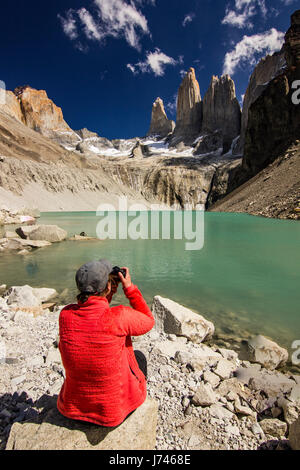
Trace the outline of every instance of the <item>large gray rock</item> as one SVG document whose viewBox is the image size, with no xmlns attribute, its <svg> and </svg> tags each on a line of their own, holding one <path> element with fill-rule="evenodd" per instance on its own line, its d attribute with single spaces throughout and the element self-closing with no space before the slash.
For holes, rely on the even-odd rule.
<svg viewBox="0 0 300 470">
<path fill-rule="evenodd" d="M 33 288 L 32 290 L 35 297 L 37 297 L 40 302 L 43 303 L 47 302 L 51 300 L 58 295 L 57 291 L 55 289 L 47 288 Z"/>
<path fill-rule="evenodd" d="M 214 373 L 219 376 L 222 380 L 229 379 L 233 373 L 236 369 L 236 365 L 232 362 L 222 358 L 222 359 L 219 360 L 217 365 L 215 369 L 214 368 Z"/>
<path fill-rule="evenodd" d="M 31 422 L 16 423 L 12 426 L 6 448 L 6 450 L 154 450 L 156 443 L 156 431 L 158 411 L 158 404 L 153 400 L 148 398 L 145 403 L 126 419 L 120 426 L 113 428 L 107 428 L 77 421 L 68 419 L 64 417 L 55 409 L 50 410 L 42 419 Z"/>
<path fill-rule="evenodd" d="M 162 98 L 157 98 L 153 104 L 151 121 L 150 128 L 147 135 L 151 135 L 158 136 L 162 138 L 167 136 L 174 131 L 175 127 L 175 122 L 168 119 L 165 110 Z"/>
<path fill-rule="evenodd" d="M 179 364 L 191 367 L 194 371 L 202 371 L 208 368 L 214 367 L 222 358 L 221 358 L 220 354 L 214 351 L 210 348 L 203 344 L 196 348 L 193 348 L 193 350 L 186 350 L 182 347 L 178 348 L 174 356 L 175 361 Z"/>
<path fill-rule="evenodd" d="M 52 242 L 50 243 L 61 242 L 67 238 L 67 232 L 59 227 L 55 225 L 37 225 L 33 226 L 19 227 L 16 232 L 21 238 L 26 239 L 43 241 Z"/>
<path fill-rule="evenodd" d="M 259 422 L 260 426 L 264 432 L 266 434 L 279 439 L 283 439 L 284 438 L 287 431 L 287 424 L 284 422 L 277 419 L 265 419 Z"/>
<path fill-rule="evenodd" d="M 297 420 L 300 414 L 300 402 L 296 403 L 291 401 L 284 398 L 281 398 L 277 400 L 278 407 L 283 410 L 284 418 L 285 422 L 290 426 Z"/>
<path fill-rule="evenodd" d="M 293 450 L 300 450 L 300 416 L 297 421 L 296 421 L 291 425 L 289 435 L 289 439 L 290 445 Z"/>
<path fill-rule="evenodd" d="M 209 88 L 204 97 L 203 102 L 203 115 L 202 132 L 212 132 L 219 130 L 223 136 L 223 142 L 224 152 L 227 152 L 230 148 L 233 140 L 240 135 L 241 125 L 241 111 L 239 103 L 236 97 L 234 81 L 230 77 L 229 75 L 225 75 L 218 78 L 217 76 L 213 76 Z"/>
<path fill-rule="evenodd" d="M 195 394 L 192 399 L 192 403 L 196 406 L 207 407 L 205 406 L 210 406 L 214 404 L 218 401 L 218 398 L 216 394 L 213 390 L 210 384 L 205 384 L 201 383 L 197 389 Z"/>
<path fill-rule="evenodd" d="M 20 307 L 36 307 L 41 306 L 42 303 L 47 302 L 57 295 L 57 291 L 55 289 L 41 288 L 33 288 L 27 285 L 23 286 L 14 286 L 8 291 L 7 296 L 7 304 L 10 305 Z"/>
<path fill-rule="evenodd" d="M 258 363 L 267 368 L 273 370 L 277 368 L 285 365 L 288 359 L 288 351 L 269 339 L 261 335 L 257 335 L 259 336 L 254 337 L 247 341 L 243 341 L 241 347 L 240 356 L 239 356 L 241 360 L 249 361 L 254 363 Z"/>
<path fill-rule="evenodd" d="M 248 368 L 239 368 L 235 373 L 236 377 L 240 382 L 248 385 L 251 390 L 257 391 L 264 392 L 267 397 L 272 398 L 278 398 L 282 397 L 286 394 L 289 394 L 295 385 L 295 381 L 282 374 L 276 371 L 269 371 L 265 369 L 259 370 L 253 367 Z"/>
<path fill-rule="evenodd" d="M 40 300 L 34 295 L 33 290 L 30 286 L 26 285 L 24 286 L 15 286 L 11 288 L 8 292 L 7 303 L 9 305 L 21 307 L 36 307 L 41 305 Z"/>
<path fill-rule="evenodd" d="M 179 304 L 168 299 L 157 296 L 153 299 L 152 311 L 156 320 L 156 327 L 157 331 L 164 332 L 170 334 L 174 334 L 178 336 L 183 336 L 195 343 L 201 343 L 206 340 L 210 339 L 213 335 L 215 330 L 213 323 L 207 320 L 200 315 L 184 307 Z"/>
</svg>

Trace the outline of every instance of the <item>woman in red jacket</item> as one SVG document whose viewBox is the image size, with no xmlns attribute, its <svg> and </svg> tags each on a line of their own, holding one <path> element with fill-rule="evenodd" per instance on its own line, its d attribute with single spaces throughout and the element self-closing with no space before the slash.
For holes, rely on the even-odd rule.
<svg viewBox="0 0 300 470">
<path fill-rule="evenodd" d="M 138 364 L 141 354 L 136 356 L 133 350 L 131 336 L 140 336 L 150 331 L 155 324 L 153 316 L 137 286 L 133 285 L 128 268 L 123 268 L 126 272 L 126 276 L 119 272 L 119 279 L 123 286 L 124 292 L 132 307 L 120 306 L 110 308 L 109 303 L 117 289 L 112 273 L 112 265 L 106 259 L 89 263 L 81 267 L 76 275 L 76 282 L 80 293 L 77 304 L 65 307 L 61 312 L 59 322 L 60 341 L 59 348 L 66 374 L 65 380 L 57 401 L 58 410 L 65 416 L 72 419 L 91 422 L 103 426 L 114 427 L 122 423 L 127 416 L 146 400 L 146 379 Z"/>
</svg>

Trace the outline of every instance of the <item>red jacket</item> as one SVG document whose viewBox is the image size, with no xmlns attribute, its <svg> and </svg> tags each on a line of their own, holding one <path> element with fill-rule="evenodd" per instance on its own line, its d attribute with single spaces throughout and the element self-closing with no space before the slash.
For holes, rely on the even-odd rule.
<svg viewBox="0 0 300 470">
<path fill-rule="evenodd" d="M 65 416 L 72 419 L 86 421 L 104 426 L 113 427 L 122 423 L 127 416 L 144 402 L 146 398 L 146 380 L 137 363 L 132 346 L 131 337 L 145 334 L 153 328 L 155 322 L 151 312 L 137 287 L 133 285 L 124 291 L 132 307 L 119 306 L 110 308 L 107 299 L 94 296 L 90 297 L 87 302 L 68 306 L 61 311 L 59 322 L 60 337 L 59 348 L 66 373 L 66 378 L 58 398 L 57 405 L 59 411 Z"/>
</svg>

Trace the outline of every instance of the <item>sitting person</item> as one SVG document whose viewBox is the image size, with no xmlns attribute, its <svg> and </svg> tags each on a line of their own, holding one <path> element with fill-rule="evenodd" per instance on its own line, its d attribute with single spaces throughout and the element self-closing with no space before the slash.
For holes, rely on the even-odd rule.
<svg viewBox="0 0 300 470">
<path fill-rule="evenodd" d="M 59 348 L 66 373 L 66 377 L 58 398 L 57 407 L 61 414 L 72 419 L 94 423 L 103 426 L 114 427 L 122 423 L 129 414 L 142 405 L 146 398 L 146 357 L 138 351 L 135 353 L 132 346 L 131 336 L 144 335 L 152 329 L 155 323 L 153 316 L 137 286 L 133 285 L 128 268 L 123 268 L 115 273 L 110 262 L 106 260 L 89 262 L 80 268 L 76 275 L 76 283 L 80 292 L 77 304 L 67 306 L 61 312 L 59 322 L 60 343 Z M 110 308 L 109 303 L 117 290 L 120 281 L 122 284 L 124 292 L 132 307 L 118 306 Z"/>
</svg>

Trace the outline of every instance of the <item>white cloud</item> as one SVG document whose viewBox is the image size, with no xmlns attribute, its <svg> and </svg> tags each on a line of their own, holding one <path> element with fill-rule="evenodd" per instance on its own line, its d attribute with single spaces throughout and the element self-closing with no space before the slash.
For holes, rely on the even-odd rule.
<svg viewBox="0 0 300 470">
<path fill-rule="evenodd" d="M 194 13 L 190 13 L 186 15 L 184 19 L 182 24 L 184 28 L 187 24 L 188 24 L 192 22 L 195 17 L 195 14 Z"/>
<path fill-rule="evenodd" d="M 92 15 L 84 8 L 79 9 L 77 12 L 82 24 L 84 32 L 87 38 L 92 40 L 96 40 L 100 41 L 105 35 L 104 32 L 102 32 L 100 27 L 95 22 Z"/>
<path fill-rule="evenodd" d="M 238 43 L 236 45 L 234 49 L 226 54 L 224 61 L 223 74 L 233 75 L 237 70 L 243 66 L 251 66 L 255 65 L 259 56 L 273 53 L 281 49 L 284 39 L 284 33 L 273 28 L 268 31 L 251 36 L 244 36 L 242 40 Z"/>
<path fill-rule="evenodd" d="M 175 93 L 170 101 L 165 105 L 165 109 L 173 116 L 176 115 L 177 108 L 178 94 L 179 93 Z"/>
<path fill-rule="evenodd" d="M 127 68 L 134 74 L 143 73 L 154 73 L 155 76 L 162 76 L 165 74 L 165 70 L 166 66 L 170 65 L 174 66 L 180 62 L 173 58 L 168 56 L 162 52 L 157 47 L 154 52 L 148 52 L 145 61 L 141 61 L 133 65 L 131 64 L 127 64 Z"/>
<path fill-rule="evenodd" d="M 70 9 L 66 14 L 65 18 L 60 15 L 58 15 L 59 20 L 60 19 L 64 33 L 69 37 L 69 39 L 73 40 L 77 39 L 78 35 L 78 33 L 76 21 L 76 13 L 74 10 Z"/>
<path fill-rule="evenodd" d="M 242 29 L 240 28 L 245 28 L 252 29 L 253 25 L 252 18 L 259 13 L 259 10 L 264 18 L 267 14 L 267 9 L 266 5 L 265 0 L 234 0 L 234 4 L 231 8 L 227 6 L 225 16 L 222 21 L 222 24 L 225 24 Z"/>
<path fill-rule="evenodd" d="M 79 35 L 79 31 L 82 31 L 88 40 L 103 42 L 107 37 L 124 38 L 132 48 L 140 49 L 140 39 L 142 35 L 150 35 L 147 19 L 138 8 L 145 3 L 149 3 L 155 7 L 155 0 L 130 0 L 128 3 L 127 0 L 93 0 L 93 8 L 92 12 L 83 7 L 77 10 L 71 9 L 66 12 L 65 17 L 58 15 L 65 33 L 71 40 L 77 39 Z"/>
</svg>

